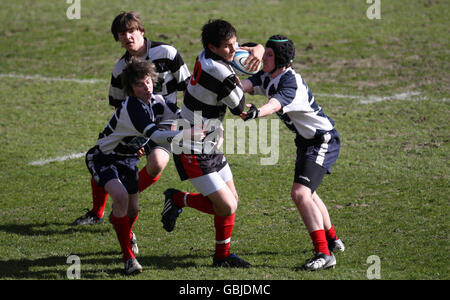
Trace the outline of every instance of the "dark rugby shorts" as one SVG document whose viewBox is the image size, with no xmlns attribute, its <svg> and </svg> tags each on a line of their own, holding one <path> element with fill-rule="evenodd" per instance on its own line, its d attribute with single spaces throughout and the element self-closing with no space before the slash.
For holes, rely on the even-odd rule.
<svg viewBox="0 0 450 300">
<path fill-rule="evenodd" d="M 173 154 L 174 162 L 179 175 L 181 180 L 191 179 L 215 172 L 218 172 L 228 164 L 223 154 Z"/>
<path fill-rule="evenodd" d="M 87 167 L 94 179 L 100 187 L 104 187 L 107 182 L 113 179 L 119 179 L 126 189 L 129 194 L 134 194 L 138 192 L 139 188 L 139 182 L 138 169 L 137 165 L 139 161 L 138 155 L 127 157 L 128 156 L 110 155 L 105 155 L 95 146 L 86 153 L 85 160 Z"/>
<path fill-rule="evenodd" d="M 294 182 L 304 185 L 310 188 L 313 193 L 320 185 L 325 175 L 331 173 L 331 167 L 336 161 L 338 157 L 340 149 L 340 140 L 337 132 L 334 130 L 326 134 L 322 142 L 316 143 L 309 143 L 303 142 L 298 139 L 296 140 L 297 148 L 297 156 L 295 168 Z"/>
</svg>

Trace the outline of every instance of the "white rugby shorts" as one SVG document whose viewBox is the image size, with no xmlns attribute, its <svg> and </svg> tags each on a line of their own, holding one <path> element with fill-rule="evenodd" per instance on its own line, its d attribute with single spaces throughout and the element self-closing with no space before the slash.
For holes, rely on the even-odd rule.
<svg viewBox="0 0 450 300">
<path fill-rule="evenodd" d="M 214 172 L 194 178 L 189 179 L 189 180 L 198 192 L 205 196 L 207 196 L 219 190 L 225 186 L 227 182 L 233 179 L 233 176 L 229 164 L 226 164 L 222 169 L 217 172 Z"/>
</svg>

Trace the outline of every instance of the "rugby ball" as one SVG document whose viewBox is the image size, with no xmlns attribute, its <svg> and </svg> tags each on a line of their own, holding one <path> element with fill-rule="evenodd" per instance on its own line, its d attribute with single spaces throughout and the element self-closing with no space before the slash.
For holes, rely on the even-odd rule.
<svg viewBox="0 0 450 300">
<path fill-rule="evenodd" d="M 262 67 L 261 63 L 255 72 L 251 72 L 249 71 L 244 63 L 249 56 L 250 56 L 250 52 L 242 49 L 239 49 L 235 52 L 232 63 L 233 68 L 238 75 L 243 76 L 248 76 L 256 74 L 261 68 Z"/>
</svg>

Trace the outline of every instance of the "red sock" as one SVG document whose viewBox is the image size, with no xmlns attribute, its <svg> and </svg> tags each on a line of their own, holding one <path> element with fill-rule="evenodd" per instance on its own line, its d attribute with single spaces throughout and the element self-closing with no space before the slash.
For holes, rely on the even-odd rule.
<svg viewBox="0 0 450 300">
<path fill-rule="evenodd" d="M 328 247 L 328 243 L 326 239 L 325 230 L 321 229 L 323 230 L 318 230 L 311 232 L 310 233 L 310 234 L 315 250 L 316 253 L 322 253 L 326 255 L 330 255 L 330 253 Z"/>
<path fill-rule="evenodd" d="M 93 178 L 91 180 L 92 197 L 93 201 L 93 205 L 92 212 L 93 212 L 100 218 L 102 218 L 104 213 L 105 206 L 107 201 L 108 194 L 104 189 L 103 187 L 99 187 Z"/>
<path fill-rule="evenodd" d="M 118 218 L 113 215 L 112 216 L 112 223 L 117 235 L 121 248 L 123 255 L 123 261 L 125 262 L 131 258 L 135 257 L 131 249 L 130 238 L 130 220 L 127 214 L 124 217 Z"/>
<path fill-rule="evenodd" d="M 139 172 L 139 192 L 142 192 L 154 183 L 160 178 L 161 174 L 155 177 L 150 177 L 147 172 L 146 167 L 145 167 L 140 171 Z"/>
<path fill-rule="evenodd" d="M 175 205 L 180 208 L 187 206 L 208 214 L 214 214 L 214 210 L 212 202 L 206 197 L 199 193 L 187 193 L 181 192 L 180 193 L 176 193 L 173 197 Z"/>
<path fill-rule="evenodd" d="M 331 224 L 331 227 L 327 230 L 325 232 L 327 241 L 333 241 L 338 239 L 336 234 L 335 231 L 335 230 Z"/>
<path fill-rule="evenodd" d="M 230 246 L 232 231 L 234 226 L 235 218 L 235 213 L 231 214 L 233 215 L 227 216 L 214 216 L 214 224 L 216 232 L 216 241 L 215 254 L 218 259 L 224 259 L 230 255 Z"/>
<path fill-rule="evenodd" d="M 130 236 L 130 240 L 132 237 L 132 229 L 134 224 L 138 218 L 139 213 L 137 213 L 137 214 L 133 219 L 129 217 L 129 226 Z"/>
</svg>

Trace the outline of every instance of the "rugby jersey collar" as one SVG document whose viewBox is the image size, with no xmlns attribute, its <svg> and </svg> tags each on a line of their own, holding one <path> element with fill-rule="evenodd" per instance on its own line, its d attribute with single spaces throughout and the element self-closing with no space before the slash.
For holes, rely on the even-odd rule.
<svg viewBox="0 0 450 300">
<path fill-rule="evenodd" d="M 225 60 L 220 56 L 214 53 L 210 50 L 206 48 L 204 48 L 205 54 L 205 58 L 209 58 L 217 61 L 218 60 L 222 61 L 227 64 L 229 65 L 233 64 L 232 63 Z"/>
<path fill-rule="evenodd" d="M 129 96 L 129 98 L 137 101 L 141 103 L 150 107 L 151 107 L 152 103 L 156 100 L 153 94 L 151 98 L 150 98 L 148 103 L 144 103 L 146 102 L 134 96 Z"/>
<path fill-rule="evenodd" d="M 144 56 L 140 57 L 142 59 L 148 60 L 150 59 L 149 54 L 149 50 L 151 47 L 151 41 L 144 37 L 144 42 L 146 46 L 146 51 Z M 131 55 L 127 50 L 124 56 L 125 60 L 127 63 L 131 62 Z"/>
<path fill-rule="evenodd" d="M 149 60 L 150 59 L 149 54 L 149 50 L 151 47 L 151 41 L 149 40 L 145 37 L 144 38 L 144 42 L 146 45 L 145 60 Z M 143 56 L 142 58 L 144 58 Z"/>
</svg>

